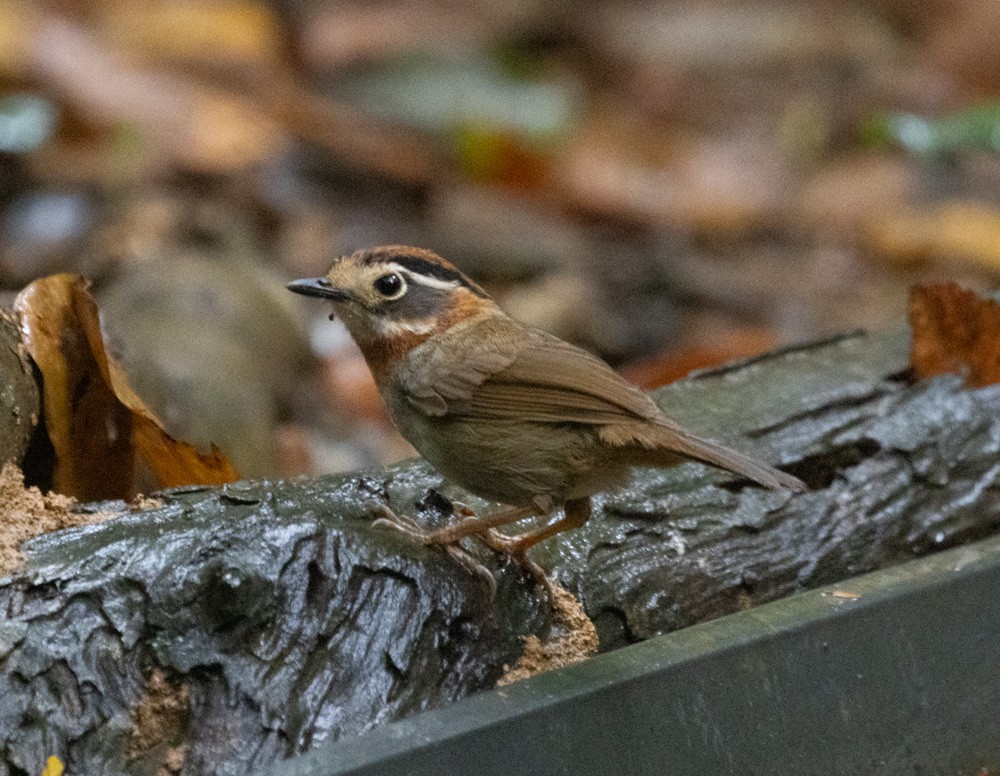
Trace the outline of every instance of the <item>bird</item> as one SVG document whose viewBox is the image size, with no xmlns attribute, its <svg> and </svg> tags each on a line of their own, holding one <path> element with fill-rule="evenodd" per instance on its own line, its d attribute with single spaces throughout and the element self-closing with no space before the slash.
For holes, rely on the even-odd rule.
<svg viewBox="0 0 1000 776">
<path fill-rule="evenodd" d="M 516 559 L 544 585 L 549 577 L 525 554 L 534 545 L 561 532 L 582 527 L 591 516 L 591 496 L 626 485 L 634 467 L 668 467 L 693 459 L 728 470 L 766 487 L 798 493 L 806 489 L 803 481 L 751 456 L 689 432 L 660 410 L 653 400 L 598 357 L 551 334 L 510 318 L 483 288 L 442 257 L 427 249 L 403 245 L 384 245 L 337 257 L 325 276 L 295 280 L 286 286 L 292 292 L 329 301 L 362 353 L 397 429 L 438 472 L 474 495 L 504 506 L 480 517 L 466 513 L 459 522 L 426 531 L 410 519 L 387 510 L 377 523 L 395 528 L 421 544 L 442 546 L 492 580 L 490 573 L 460 550 L 459 541 L 474 536 Z M 501 533 L 498 528 L 539 516 L 548 519 L 544 524 L 518 534 Z"/>
</svg>

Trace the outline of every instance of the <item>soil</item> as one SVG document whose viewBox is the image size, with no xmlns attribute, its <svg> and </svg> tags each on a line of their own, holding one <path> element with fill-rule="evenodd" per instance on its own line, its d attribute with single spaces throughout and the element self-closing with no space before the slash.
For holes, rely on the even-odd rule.
<svg viewBox="0 0 1000 776">
<path fill-rule="evenodd" d="M 19 548 L 25 540 L 44 533 L 76 526 L 101 522 L 118 514 L 107 512 L 89 513 L 71 511 L 76 501 L 68 496 L 52 493 L 42 494 L 37 487 L 25 488 L 23 474 L 16 465 L 7 463 L 0 470 L 0 576 L 10 574 L 23 565 L 25 559 Z"/>
<path fill-rule="evenodd" d="M 133 710 L 132 719 L 133 723 L 129 738 L 128 755 L 130 759 L 143 756 L 159 745 L 167 743 L 172 744 L 180 737 L 189 705 L 189 692 L 185 685 L 172 682 L 161 668 L 154 668 L 150 673 L 146 694 Z M 157 776 L 167 776 L 178 773 L 182 769 L 186 753 L 186 745 L 173 745 L 166 750 L 157 770 Z"/>
<path fill-rule="evenodd" d="M 503 686 L 555 669 L 581 662 L 598 651 L 599 643 L 596 627 L 586 614 L 580 602 L 568 591 L 558 585 L 552 584 L 555 635 L 544 643 L 534 635 L 525 636 L 525 650 L 516 666 L 507 669 L 496 685 Z"/>
</svg>

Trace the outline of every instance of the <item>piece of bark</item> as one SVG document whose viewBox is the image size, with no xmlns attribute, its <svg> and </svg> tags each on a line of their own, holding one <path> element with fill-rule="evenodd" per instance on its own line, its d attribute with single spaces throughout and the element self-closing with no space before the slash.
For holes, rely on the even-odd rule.
<svg viewBox="0 0 1000 776">
<path fill-rule="evenodd" d="M 668 386 L 654 393 L 659 405 L 689 428 L 758 452 L 807 481 L 810 491 L 794 498 L 780 491 L 767 491 L 697 463 L 641 475 L 630 489 L 604 497 L 589 524 L 541 548 L 535 560 L 556 570 L 561 583 L 579 596 L 597 627 L 605 650 L 982 537 L 1000 528 L 1000 385 L 965 391 L 961 378 L 949 375 L 913 383 L 908 378 L 908 336 L 903 331 L 890 335 L 856 335 L 757 359 Z"/>
<path fill-rule="evenodd" d="M 371 503 L 386 499 L 384 477 L 330 477 L 309 481 L 235 484 L 221 488 L 186 488 L 164 494 L 164 507 L 135 513 L 110 503 L 85 507 L 122 510 L 120 518 L 77 530 L 42 535 L 26 545 L 30 568 L 0 586 L 0 774 L 39 773 L 49 755 L 57 755 L 72 773 L 95 775 L 154 772 L 183 749 L 182 774 L 243 774 L 314 745 L 453 700 L 493 684 L 520 655 L 525 635 L 547 636 L 550 618 L 537 590 L 521 570 L 490 555 L 499 586 L 493 600 L 489 585 L 438 550 L 414 544 L 392 530 L 372 527 Z M 406 507 L 407 495 L 425 491 L 427 477 L 398 472 L 387 479 Z M 163 722 L 163 741 L 156 741 L 149 718 L 159 707 L 173 710 Z M 432 514 L 448 503 L 431 495 L 422 508 Z M 177 723 L 178 698 L 188 699 L 183 724 Z"/>
<path fill-rule="evenodd" d="M 509 563 L 497 567 L 499 592 L 491 604 L 487 586 L 440 550 L 415 545 L 388 530 L 372 527 L 368 501 L 380 501 L 431 526 L 451 520 L 449 497 L 487 506 L 445 483 L 426 464 L 410 462 L 369 477 L 329 477 L 312 481 L 240 484 L 168 495 L 165 507 L 35 539 L 25 546 L 30 570 L 0 586 L 0 698 L 0 774 L 39 772 L 49 754 L 60 756 L 71 773 L 119 774 L 167 764 L 184 774 L 252 772 L 267 762 L 490 686 L 506 664 L 515 664 L 524 634 L 546 635 L 550 622 L 532 583 Z M 813 489 L 799 496 L 771 492 L 698 464 L 638 473 L 631 488 L 603 497 L 587 526 L 540 545 L 535 557 L 581 598 L 608 648 L 984 535 L 1000 526 L 1000 386 L 964 391 L 957 377 L 944 376 L 912 384 L 906 377 L 908 338 L 900 335 L 854 335 L 774 354 L 669 386 L 654 394 L 664 408 L 692 430 L 757 452 L 803 477 Z M 190 707 L 182 730 L 174 731 L 140 763 L 126 763 L 132 710 L 149 707 L 147 684 L 156 671 L 164 672 L 174 707 L 185 692 Z M 500 559 L 484 549 L 478 557 L 497 565 Z"/>
<path fill-rule="evenodd" d="M 23 347 L 17 324 L 8 311 L 0 307 L 0 467 L 7 462 L 19 463 L 27 450 L 35 429 L 39 423 L 40 396 L 30 359 Z"/>
</svg>

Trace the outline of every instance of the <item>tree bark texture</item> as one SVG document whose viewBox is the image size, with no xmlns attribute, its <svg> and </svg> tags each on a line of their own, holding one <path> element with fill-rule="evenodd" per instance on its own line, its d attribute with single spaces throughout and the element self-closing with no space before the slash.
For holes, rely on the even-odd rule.
<svg viewBox="0 0 1000 776">
<path fill-rule="evenodd" d="M 525 634 L 546 635 L 551 624 L 546 600 L 521 570 L 482 547 L 469 548 L 494 570 L 499 584 L 494 600 L 485 582 L 440 549 L 421 547 L 370 523 L 378 501 L 431 526 L 451 521 L 452 498 L 482 510 L 488 506 L 448 484 L 423 463 L 409 463 L 373 474 L 276 483 L 261 482 L 167 493 L 161 508 L 126 514 L 109 522 L 39 537 L 27 544 L 28 570 L 0 584 L 0 774 L 38 774 L 49 754 L 60 756 L 73 773 L 242 774 L 310 747 L 492 686 L 505 665 L 516 661 Z M 988 534 L 1000 524 L 1000 386 L 965 391 L 956 377 L 910 382 L 906 377 L 906 335 L 848 336 L 771 355 L 668 386 L 655 394 L 662 407 L 692 430 L 762 454 L 806 480 L 812 490 L 799 496 L 769 491 L 699 464 L 638 472 L 631 487 L 599 499 L 589 524 L 539 546 L 535 558 L 582 599 L 607 649 Z M 134 728 L 158 670 L 183 692 L 186 714 L 152 747 L 136 747 Z M 183 757 L 169 762 L 163 747 L 184 746 Z"/>
<path fill-rule="evenodd" d="M 18 326 L 7 311 L 0 307 L 0 466 L 6 462 L 19 462 L 26 452 L 39 419 L 40 409 L 40 396 L 32 364 L 22 345 Z"/>
</svg>

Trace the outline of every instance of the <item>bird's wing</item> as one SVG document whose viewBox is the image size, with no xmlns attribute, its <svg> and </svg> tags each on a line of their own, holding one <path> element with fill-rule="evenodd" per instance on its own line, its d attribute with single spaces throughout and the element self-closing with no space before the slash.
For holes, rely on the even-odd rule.
<svg viewBox="0 0 1000 776">
<path fill-rule="evenodd" d="M 662 419 L 662 415 L 650 399 L 601 360 L 585 351 L 537 329 L 530 329 L 507 318 L 493 318 L 457 332 L 451 341 L 441 341 L 410 359 L 402 379 L 397 381 L 412 405 L 426 414 L 485 420 L 515 420 L 554 423 L 572 422 L 599 425 L 628 421 Z"/>
<path fill-rule="evenodd" d="M 576 423 L 594 426 L 605 445 L 630 450 L 637 465 L 667 465 L 676 453 L 732 470 L 769 487 L 781 487 L 797 492 L 805 488 L 798 479 L 739 452 L 689 433 L 660 411 L 653 401 L 598 358 L 551 335 L 506 319 L 489 319 L 489 331 L 472 324 L 453 334 L 461 339 L 441 339 L 419 346 L 403 366 L 398 384 L 413 407 L 427 415 L 485 421 L 527 421 L 556 424 Z"/>
<path fill-rule="evenodd" d="M 486 379 L 510 365 L 524 342 L 525 334 L 510 319 L 492 316 L 485 319 L 471 319 L 458 324 L 414 348 L 397 368 L 394 377 L 394 385 L 414 408 L 428 416 L 443 416 L 449 413 L 451 403 L 469 399 L 473 393 Z"/>
</svg>

